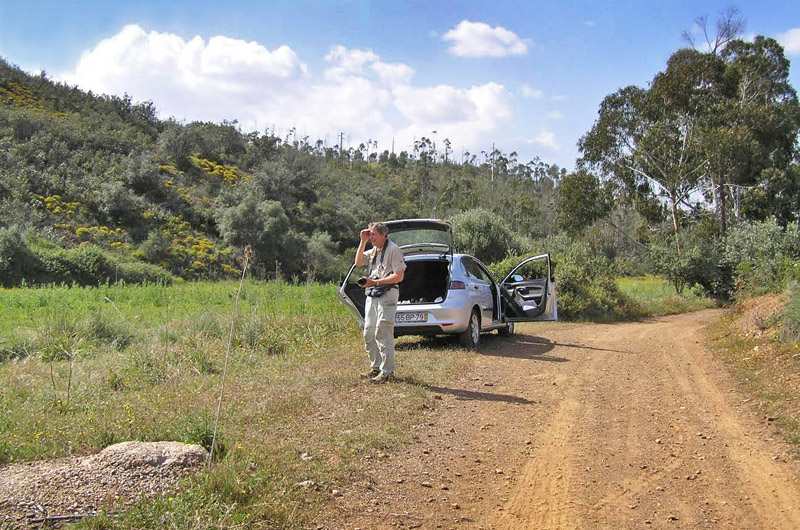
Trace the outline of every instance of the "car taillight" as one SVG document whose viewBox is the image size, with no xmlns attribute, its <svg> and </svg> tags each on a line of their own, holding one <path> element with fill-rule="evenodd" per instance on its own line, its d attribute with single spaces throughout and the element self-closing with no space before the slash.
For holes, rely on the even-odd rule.
<svg viewBox="0 0 800 530">
<path fill-rule="evenodd" d="M 466 289 L 466 287 L 465 282 L 456 280 L 454 280 L 450 282 L 449 289 L 451 290 L 455 290 Z"/>
</svg>

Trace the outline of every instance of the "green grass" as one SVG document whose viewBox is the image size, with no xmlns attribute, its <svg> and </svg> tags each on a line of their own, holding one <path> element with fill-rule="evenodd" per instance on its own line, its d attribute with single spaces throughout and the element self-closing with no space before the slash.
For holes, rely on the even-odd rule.
<svg viewBox="0 0 800 530">
<path fill-rule="evenodd" d="M 91 519 L 77 524 L 85 528 L 295 528 L 308 526 L 331 492 L 358 478 L 366 458 L 409 441 L 411 426 L 421 421 L 424 409 L 436 406 L 428 386 L 446 386 L 455 375 L 463 372 L 473 355 L 444 340 L 426 341 L 407 336 L 398 341 L 398 383 L 381 386 L 364 385 L 356 375 L 367 367 L 360 332 L 352 315 L 337 298 L 336 285 L 298 285 L 249 281 L 244 283 L 233 339 L 220 432 L 221 457 L 212 470 L 194 475 L 180 492 L 159 501 L 145 502 L 115 517 Z M 0 290 L 0 427 L 0 464 L 95 453 L 107 445 L 126 440 L 175 440 L 209 446 L 238 282 L 202 282 L 157 286 L 52 287 Z M 638 311 L 671 312 L 661 300 L 673 297 L 666 282 L 654 278 L 621 280 L 622 287 Z M 707 307 L 708 301 L 686 295 L 676 307 Z M 305 489 L 295 485 L 312 479 L 318 487 Z M 300 459 L 302 453 L 313 455 L 311 460 Z"/>
<path fill-rule="evenodd" d="M 199 473 L 169 499 L 144 503 L 115 517 L 86 520 L 77 526 L 89 528 L 291 528 L 307 526 L 331 491 L 357 479 L 365 458 L 408 441 L 411 426 L 419 422 L 425 408 L 435 406 L 428 385 L 444 386 L 453 375 L 461 372 L 470 355 L 450 343 L 434 347 L 411 337 L 398 341 L 398 375 L 405 381 L 382 386 L 364 385 L 356 375 L 368 366 L 356 321 L 336 297 L 336 286 L 248 282 L 244 286 L 234 333 L 220 430 L 223 455 L 211 471 Z M 45 288 L 0 290 L 0 369 L 0 464 L 93 453 L 108 445 L 125 440 L 176 440 L 209 446 L 237 283 L 179 283 L 171 286 L 111 286 L 95 288 Z M 294 485 L 312 479 L 319 488 L 303 489 Z M 312 460 L 300 459 L 302 452 L 311 454 Z"/>
<path fill-rule="evenodd" d="M 679 295 L 675 293 L 675 289 L 668 281 L 656 276 L 646 276 L 644 277 L 622 277 L 617 279 L 617 285 L 622 292 L 629 304 L 625 309 L 624 313 L 633 317 L 656 316 L 688 312 L 717 306 L 713 300 L 702 295 L 701 289 L 686 289 Z"/>
</svg>

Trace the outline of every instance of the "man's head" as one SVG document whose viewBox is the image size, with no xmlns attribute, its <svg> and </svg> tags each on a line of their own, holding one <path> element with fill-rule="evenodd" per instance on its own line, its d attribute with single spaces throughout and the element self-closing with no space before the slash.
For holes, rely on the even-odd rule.
<svg viewBox="0 0 800 530">
<path fill-rule="evenodd" d="M 374 222 L 369 224 L 370 234 L 370 241 L 375 247 L 379 248 L 383 248 L 384 245 L 388 236 L 388 229 L 383 223 L 379 222 Z"/>
</svg>

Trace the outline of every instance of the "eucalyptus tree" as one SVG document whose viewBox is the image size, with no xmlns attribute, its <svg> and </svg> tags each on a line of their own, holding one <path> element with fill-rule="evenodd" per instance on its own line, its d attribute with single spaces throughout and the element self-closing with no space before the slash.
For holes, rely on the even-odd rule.
<svg viewBox="0 0 800 530">
<path fill-rule="evenodd" d="M 671 97 L 669 88 L 674 76 L 663 76 L 650 90 L 628 86 L 606 97 L 600 105 L 599 116 L 589 132 L 578 142 L 582 155 L 580 164 L 597 170 L 605 177 L 618 180 L 630 195 L 651 191 L 669 202 L 672 218 L 672 224 L 676 239 L 680 228 L 679 206 L 696 190 L 703 175 L 704 163 L 698 157 L 697 117 L 690 111 L 691 105 L 681 104 Z"/>
<path fill-rule="evenodd" d="M 725 96 L 710 114 L 703 144 L 708 160 L 708 179 L 713 189 L 721 227 L 724 234 L 728 216 L 727 197 L 730 193 L 735 199 L 777 185 L 769 182 L 777 173 L 787 171 L 796 151 L 796 142 L 800 126 L 800 108 L 795 90 L 789 82 L 789 64 L 779 43 L 773 39 L 758 36 L 751 42 L 736 40 L 729 43 L 719 55 L 725 66 Z M 741 214 L 738 199 L 734 204 L 734 214 L 738 218 Z"/>
<path fill-rule="evenodd" d="M 613 203 L 610 191 L 602 185 L 596 177 L 584 171 L 578 171 L 564 177 L 560 183 L 557 204 L 557 227 L 563 230 L 572 236 L 577 236 L 596 221 L 607 216 L 611 210 Z"/>
<path fill-rule="evenodd" d="M 665 71 L 657 74 L 648 89 L 630 86 L 606 97 L 601 104 L 597 121 L 579 143 L 583 156 L 580 163 L 599 170 L 603 176 L 618 180 L 630 194 L 651 191 L 669 204 L 676 241 L 680 229 L 681 205 L 689 206 L 704 184 L 708 183 L 723 234 L 729 215 L 727 206 L 728 196 L 735 190 L 752 190 L 766 185 L 763 179 L 775 174 L 765 169 L 785 170 L 792 159 L 800 126 L 800 115 L 795 91 L 788 82 L 788 63 L 777 41 L 758 36 L 753 42 L 726 40 L 723 47 L 705 53 L 692 49 L 680 49 L 669 58 Z"/>
</svg>

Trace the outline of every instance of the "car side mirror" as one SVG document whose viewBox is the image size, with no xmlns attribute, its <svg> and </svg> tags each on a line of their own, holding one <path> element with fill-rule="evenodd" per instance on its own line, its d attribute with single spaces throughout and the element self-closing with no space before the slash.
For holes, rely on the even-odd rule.
<svg viewBox="0 0 800 530">
<path fill-rule="evenodd" d="M 516 274 L 512 276 L 512 282 L 516 283 L 524 281 L 524 277 L 522 275 Z"/>
</svg>

